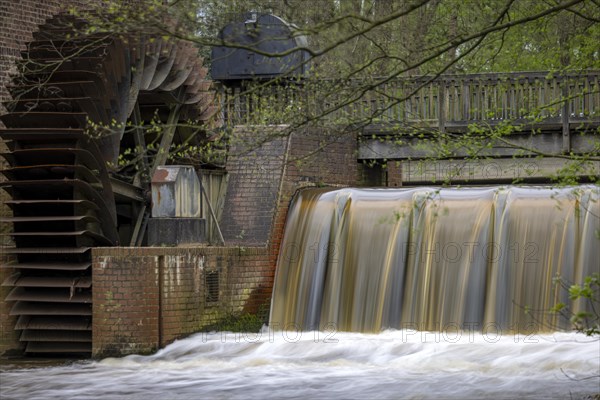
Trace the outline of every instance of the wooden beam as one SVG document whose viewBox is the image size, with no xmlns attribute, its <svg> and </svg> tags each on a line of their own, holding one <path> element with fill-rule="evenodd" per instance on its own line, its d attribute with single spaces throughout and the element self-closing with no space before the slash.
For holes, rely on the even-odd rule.
<svg viewBox="0 0 600 400">
<path fill-rule="evenodd" d="M 559 169 L 567 165 L 568 160 L 557 158 L 504 158 L 502 159 L 463 160 L 413 161 L 402 161 L 402 183 L 408 185 L 413 184 L 451 182 L 511 182 L 519 179 L 526 180 L 547 178 L 552 175 Z M 578 172 L 578 176 L 600 176 L 600 162 L 590 162 L 584 170 Z"/>
<path fill-rule="evenodd" d="M 446 111 L 447 95 L 446 86 L 444 82 L 439 85 L 438 92 L 438 128 L 441 133 L 445 132 L 446 116 Z"/>
<path fill-rule="evenodd" d="M 172 142 L 177 128 L 177 124 L 179 120 L 179 116 L 181 109 L 181 103 L 176 103 L 171 106 L 171 110 L 166 125 L 163 130 L 160 145 L 150 172 L 150 180 L 158 167 L 165 164 L 168 158 Z"/>
<path fill-rule="evenodd" d="M 435 150 L 426 146 L 421 139 L 400 137 L 401 143 L 396 139 L 387 140 L 383 137 L 369 135 L 362 137 L 358 145 L 358 160 L 383 160 L 424 159 L 437 156 Z M 517 146 L 534 149 L 545 154 L 563 154 L 563 137 L 560 130 L 537 134 L 516 134 L 504 138 Z M 590 153 L 596 150 L 595 146 L 600 144 L 600 134 L 591 133 L 584 135 L 574 135 L 570 137 L 571 151 L 577 154 Z M 497 144 L 489 149 L 483 149 L 479 156 L 484 157 L 511 157 L 517 155 L 536 155 L 532 153 L 525 153 L 521 150 Z M 464 151 L 459 150 L 455 152 L 454 158 L 465 158 L 468 154 Z"/>
<path fill-rule="evenodd" d="M 214 211 L 211 204 L 210 200 L 207 195 L 203 185 L 202 180 L 200 180 L 200 188 L 203 195 L 207 203 L 211 217 L 212 217 L 215 224 L 216 229 L 219 236 L 219 239 L 222 244 L 225 245 L 224 236 L 223 238 L 222 232 L 219 225 L 218 220 Z"/>
<path fill-rule="evenodd" d="M 132 113 L 132 121 L 134 125 L 134 130 L 133 132 L 136 149 L 136 156 L 139 157 L 138 164 L 138 171 L 134 178 L 134 185 L 139 186 L 149 183 L 151 179 L 145 139 L 143 129 L 141 125 L 142 123 L 139 103 L 136 103 Z M 138 151 L 141 154 L 137 154 Z"/>
<path fill-rule="evenodd" d="M 140 233 L 141 233 L 142 237 L 146 230 L 142 230 L 141 228 L 146 215 L 147 208 L 145 204 L 143 204 L 140 209 L 137 215 L 136 222 L 131 238 L 129 246 L 133 247 L 134 246 L 138 245 Z"/>
</svg>

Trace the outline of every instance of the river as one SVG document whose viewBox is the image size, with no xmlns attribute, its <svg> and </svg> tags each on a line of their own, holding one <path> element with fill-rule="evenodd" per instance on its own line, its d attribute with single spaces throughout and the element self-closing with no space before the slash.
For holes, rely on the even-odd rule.
<svg viewBox="0 0 600 400">
<path fill-rule="evenodd" d="M 600 341 L 579 334 L 565 333 L 518 335 L 503 334 L 493 331 L 460 331 L 424 332 L 413 330 L 388 330 L 378 334 L 334 332 L 271 331 L 266 328 L 259 334 L 224 333 L 198 334 L 175 342 L 151 356 L 133 355 L 96 361 L 82 361 L 66 365 L 38 368 L 22 368 L 17 365 L 3 365 L 1 375 L 1 399 L 90 398 L 116 399 L 120 398 L 147 399 L 279 399 L 324 398 L 363 399 L 489 398 L 582 399 L 600 393 Z"/>
</svg>

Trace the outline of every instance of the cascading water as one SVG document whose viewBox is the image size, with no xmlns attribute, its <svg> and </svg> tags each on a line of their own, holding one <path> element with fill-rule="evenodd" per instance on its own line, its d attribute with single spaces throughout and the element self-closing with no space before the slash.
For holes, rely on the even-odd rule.
<svg viewBox="0 0 600 400">
<path fill-rule="evenodd" d="M 558 290 L 553 278 L 559 276 L 568 281 L 581 282 L 585 276 L 598 271 L 600 219 L 599 187 L 584 186 L 571 188 L 516 188 L 439 189 L 427 188 L 395 190 L 379 189 L 305 190 L 298 195 L 291 207 L 277 268 L 270 319 L 271 326 L 286 330 L 334 329 L 343 331 L 378 332 L 385 328 L 428 330 L 491 328 L 497 331 L 549 331 L 568 328 L 568 322 L 549 312 L 556 303 L 569 301 L 566 291 Z"/>
<path fill-rule="evenodd" d="M 64 398 L 154 398 L 185 399 L 194 398 L 261 399 L 339 398 L 348 399 L 383 398 L 422 398 L 592 399 L 600 393 L 600 340 L 571 332 L 538 332 L 556 329 L 560 322 L 541 312 L 565 297 L 563 293 L 554 291 L 552 280 L 556 274 L 578 282 L 599 268 L 599 187 L 591 186 L 559 190 L 538 188 L 363 190 L 308 190 L 301 192 L 291 207 L 277 273 L 271 313 L 271 325 L 259 333 L 220 333 L 198 334 L 176 342 L 150 356 L 136 355 L 41 369 L 10 365 L 0 366 L 0 395 L 1 399 Z M 536 326 L 519 333 L 515 327 L 532 322 Z M 523 312 L 528 305 L 533 313 Z M 375 331 L 369 333 L 341 331 Z M 323 331 L 302 331 L 317 328 Z"/>
</svg>

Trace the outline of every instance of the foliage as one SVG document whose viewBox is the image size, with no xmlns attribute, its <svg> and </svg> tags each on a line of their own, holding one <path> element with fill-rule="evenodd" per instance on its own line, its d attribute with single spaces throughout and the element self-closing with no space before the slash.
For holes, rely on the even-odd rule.
<svg viewBox="0 0 600 400">
<path fill-rule="evenodd" d="M 267 0 L 240 0 L 224 2 L 217 0 L 178 0 L 165 3 L 161 0 L 145 0 L 140 4 L 116 1 L 108 1 L 103 4 L 103 15 L 95 17 L 94 29 L 112 32 L 121 32 L 133 29 L 191 40 L 206 48 L 219 43 L 216 36 L 221 28 L 249 11 L 273 13 L 296 25 L 309 40 L 309 51 L 317 58 L 316 67 L 321 76 L 336 77 L 438 73 L 443 68 L 462 72 L 575 69 L 600 67 L 600 56 L 597 45 L 600 38 L 600 8 L 595 0 L 542 1 L 528 0 L 491 0 L 483 2 L 472 0 L 414 0 L 410 1 L 388 0 L 312 0 L 307 8 L 304 0 L 271 1 Z"/>
<path fill-rule="evenodd" d="M 531 0 L 414 0 L 410 1 L 388 0 L 312 0 L 309 8 L 304 0 L 238 0 L 225 2 L 217 0 L 147 0 L 140 2 L 106 1 L 101 12 L 83 13 L 92 22 L 88 30 L 115 34 L 135 31 L 167 39 L 174 38 L 197 43 L 208 64 L 210 48 L 216 45 L 232 45 L 218 40 L 218 31 L 228 23 L 240 20 L 245 12 L 252 11 L 277 14 L 297 27 L 296 34 L 308 37 L 308 50 L 312 56 L 310 76 L 299 82 L 284 76 L 274 81 L 260 81 L 245 85 L 240 92 L 226 95 L 225 109 L 220 111 L 230 116 L 239 108 L 243 114 L 243 121 L 256 138 L 244 144 L 234 135 L 220 135 L 221 142 L 214 141 L 200 150 L 207 154 L 211 147 L 235 149 L 244 148 L 248 151 L 274 139 L 285 137 L 306 127 L 319 127 L 324 134 L 322 149 L 343 135 L 353 134 L 370 124 L 388 122 L 391 140 L 407 143 L 419 138 L 418 145 L 432 149 L 429 156 L 432 160 L 454 157 L 476 160 L 483 159 L 491 144 L 517 149 L 517 157 L 558 157 L 568 161 L 555 180 L 562 183 L 577 181 L 575 172 L 597 160 L 600 149 L 596 148 L 584 154 L 545 154 L 509 140 L 510 133 L 527 129 L 527 122 L 536 120 L 560 104 L 539 104 L 516 126 L 512 127 L 509 119 L 506 124 L 474 126 L 468 135 L 453 135 L 426 127 L 418 121 L 423 116 L 415 115 L 413 125 L 403 121 L 390 124 L 385 116 L 408 104 L 410 99 L 429 89 L 431 81 L 441 74 L 542 70 L 561 73 L 600 68 L 600 8 L 596 0 L 535 1 Z M 427 75 L 413 85 L 397 84 L 401 78 Z M 286 129 L 271 129 L 274 124 L 286 124 Z M 181 155 L 183 149 L 170 149 Z"/>
<path fill-rule="evenodd" d="M 267 322 L 268 316 L 268 307 L 261 307 L 256 313 L 242 312 L 237 313 L 233 312 L 227 314 L 217 322 L 209 326 L 203 328 L 204 331 L 239 332 L 245 332 L 250 333 L 259 332 Z"/>
<path fill-rule="evenodd" d="M 584 278 L 583 284 L 570 284 L 565 280 L 560 277 L 555 278 L 555 284 L 562 289 L 567 291 L 572 302 L 573 306 L 570 306 L 562 302 L 557 303 L 552 309 L 553 312 L 569 319 L 577 332 L 583 333 L 589 336 L 600 336 L 600 273 L 594 273 Z"/>
</svg>

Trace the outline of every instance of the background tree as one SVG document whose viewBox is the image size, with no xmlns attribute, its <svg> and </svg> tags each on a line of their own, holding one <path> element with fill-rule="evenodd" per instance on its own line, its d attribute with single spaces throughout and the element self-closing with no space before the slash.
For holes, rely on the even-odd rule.
<svg viewBox="0 0 600 400">
<path fill-rule="evenodd" d="M 250 147 L 299 131 L 307 126 L 323 128 L 323 148 L 343 135 L 360 133 L 364 127 L 381 121 L 392 108 L 400 106 L 442 74 L 522 71 L 541 70 L 553 74 L 567 74 L 600 69 L 600 3 L 596 0 L 492 0 L 483 2 L 472 0 L 312 0 L 309 8 L 304 0 L 238 0 L 227 2 L 215 0 L 145 0 L 131 3 L 107 2 L 101 11 L 86 15 L 94 30 L 116 33 L 139 32 L 192 41 L 200 47 L 207 61 L 212 46 L 240 46 L 218 41 L 218 31 L 232 21 L 239 21 L 248 10 L 277 14 L 298 27 L 296 34 L 308 37 L 308 50 L 312 56 L 310 75 L 298 85 L 286 86 L 287 93 L 278 92 L 270 82 L 262 81 L 247 85 L 241 95 L 247 103 L 254 104 L 246 124 L 259 126 Z M 561 153 L 549 154 L 511 142 L 510 135 L 530 128 L 524 123 L 517 125 L 505 119 L 502 124 L 472 126 L 467 134 L 451 134 L 422 126 L 402 123 L 388 124 L 388 139 L 403 143 L 418 138 L 418 146 L 429 149 L 430 160 L 453 157 L 478 160 L 491 144 L 513 147 L 519 156 L 558 157 L 571 162 L 558 173 L 557 181 L 576 184 L 579 171 L 600 159 L 598 146 L 584 154 Z M 532 123 L 560 105 L 554 102 L 529 111 L 522 117 Z M 408 85 L 389 84 L 401 78 L 424 76 Z M 386 100 L 369 109 L 364 106 L 375 95 Z M 286 129 L 269 129 L 268 125 L 286 123 Z"/>
</svg>

